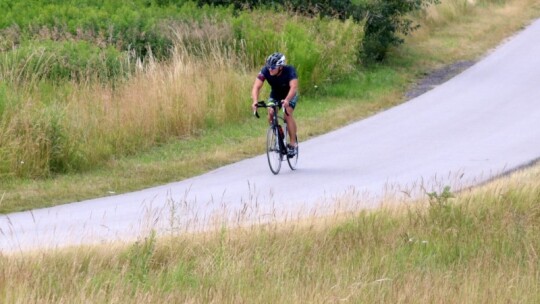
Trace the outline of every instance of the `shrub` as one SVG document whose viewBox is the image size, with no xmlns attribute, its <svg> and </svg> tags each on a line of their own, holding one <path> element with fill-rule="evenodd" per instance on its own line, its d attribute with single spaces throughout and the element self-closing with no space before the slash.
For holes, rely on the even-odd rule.
<svg viewBox="0 0 540 304">
<path fill-rule="evenodd" d="M 368 13 L 364 29 L 364 37 L 362 43 L 361 56 L 364 62 L 368 64 L 375 61 L 380 61 L 384 60 L 390 47 L 399 45 L 404 41 L 398 34 L 406 35 L 418 27 L 410 19 L 406 18 L 407 14 L 421 8 L 430 3 L 438 3 L 440 0 L 411 0 L 407 1 L 399 0 L 375 0 L 369 7 Z"/>
</svg>

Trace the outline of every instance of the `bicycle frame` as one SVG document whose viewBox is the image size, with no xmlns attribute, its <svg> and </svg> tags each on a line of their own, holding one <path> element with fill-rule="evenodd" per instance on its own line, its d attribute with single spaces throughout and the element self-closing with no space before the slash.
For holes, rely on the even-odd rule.
<svg viewBox="0 0 540 304">
<path fill-rule="evenodd" d="M 280 148 L 280 152 L 283 156 L 287 154 L 287 131 L 288 133 L 287 123 L 283 116 L 278 115 L 279 104 L 274 104 L 269 106 L 263 101 L 259 101 L 256 107 L 267 108 L 272 108 L 273 112 L 271 123 L 272 129 L 276 132 L 278 140 L 278 145 Z M 283 133 L 279 132 L 280 123 L 279 125 L 280 119 L 283 123 Z M 286 110 L 283 106 L 282 109 L 285 115 L 289 115 Z M 257 111 L 255 111 L 254 114 L 257 118 L 261 118 L 260 117 Z"/>
</svg>

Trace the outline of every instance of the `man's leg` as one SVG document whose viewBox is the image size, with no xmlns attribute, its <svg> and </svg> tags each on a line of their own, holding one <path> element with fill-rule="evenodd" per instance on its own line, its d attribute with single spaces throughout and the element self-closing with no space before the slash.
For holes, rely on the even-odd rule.
<svg viewBox="0 0 540 304">
<path fill-rule="evenodd" d="M 270 126 L 272 123 L 273 114 L 273 110 L 272 108 L 268 108 L 268 121 Z"/>
<path fill-rule="evenodd" d="M 293 114 L 294 110 L 291 106 L 287 107 L 287 113 L 290 115 L 285 115 L 290 140 L 290 144 L 294 147 L 296 146 L 296 135 L 297 129 L 296 122 L 295 122 Z"/>
</svg>

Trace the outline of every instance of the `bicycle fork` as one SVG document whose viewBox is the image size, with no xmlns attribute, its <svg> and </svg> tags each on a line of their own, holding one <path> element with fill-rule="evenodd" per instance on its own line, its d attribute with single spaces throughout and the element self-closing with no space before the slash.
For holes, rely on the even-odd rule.
<svg viewBox="0 0 540 304">
<path fill-rule="evenodd" d="M 288 132 L 287 128 L 287 124 L 284 120 L 283 128 L 279 123 L 277 112 L 274 112 L 274 118 L 273 116 L 276 134 L 277 140 L 278 141 L 277 146 L 279 149 L 280 154 L 285 155 L 287 155 L 288 151 L 287 152 L 286 138 L 287 134 L 285 133 Z M 277 109 L 274 110 L 277 111 Z"/>
</svg>

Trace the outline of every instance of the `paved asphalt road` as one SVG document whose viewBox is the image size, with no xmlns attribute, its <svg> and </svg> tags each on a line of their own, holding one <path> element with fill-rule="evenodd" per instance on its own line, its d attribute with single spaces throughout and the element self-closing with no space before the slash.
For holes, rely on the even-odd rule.
<svg viewBox="0 0 540 304">
<path fill-rule="evenodd" d="M 450 185 L 453 191 L 474 185 L 536 161 L 540 156 L 540 19 L 495 50 L 481 61 L 444 84 L 406 103 L 328 134 L 301 143 L 299 169 L 293 172 L 284 163 L 280 174 L 275 176 L 270 173 L 264 155 L 245 160 L 184 181 L 126 194 L 106 197 L 29 212 L 15 213 L 0 217 L 0 250 L 5 252 L 119 240 L 133 240 L 147 235 L 151 229 L 164 233 L 201 229 L 228 219 L 234 223 L 262 222 L 277 219 L 296 219 L 303 216 L 331 212 L 335 201 L 339 201 L 349 208 L 373 208 L 379 206 L 382 197 L 393 192 L 398 198 L 407 192 L 416 197 L 424 191 L 439 191 L 443 186 Z"/>
</svg>

